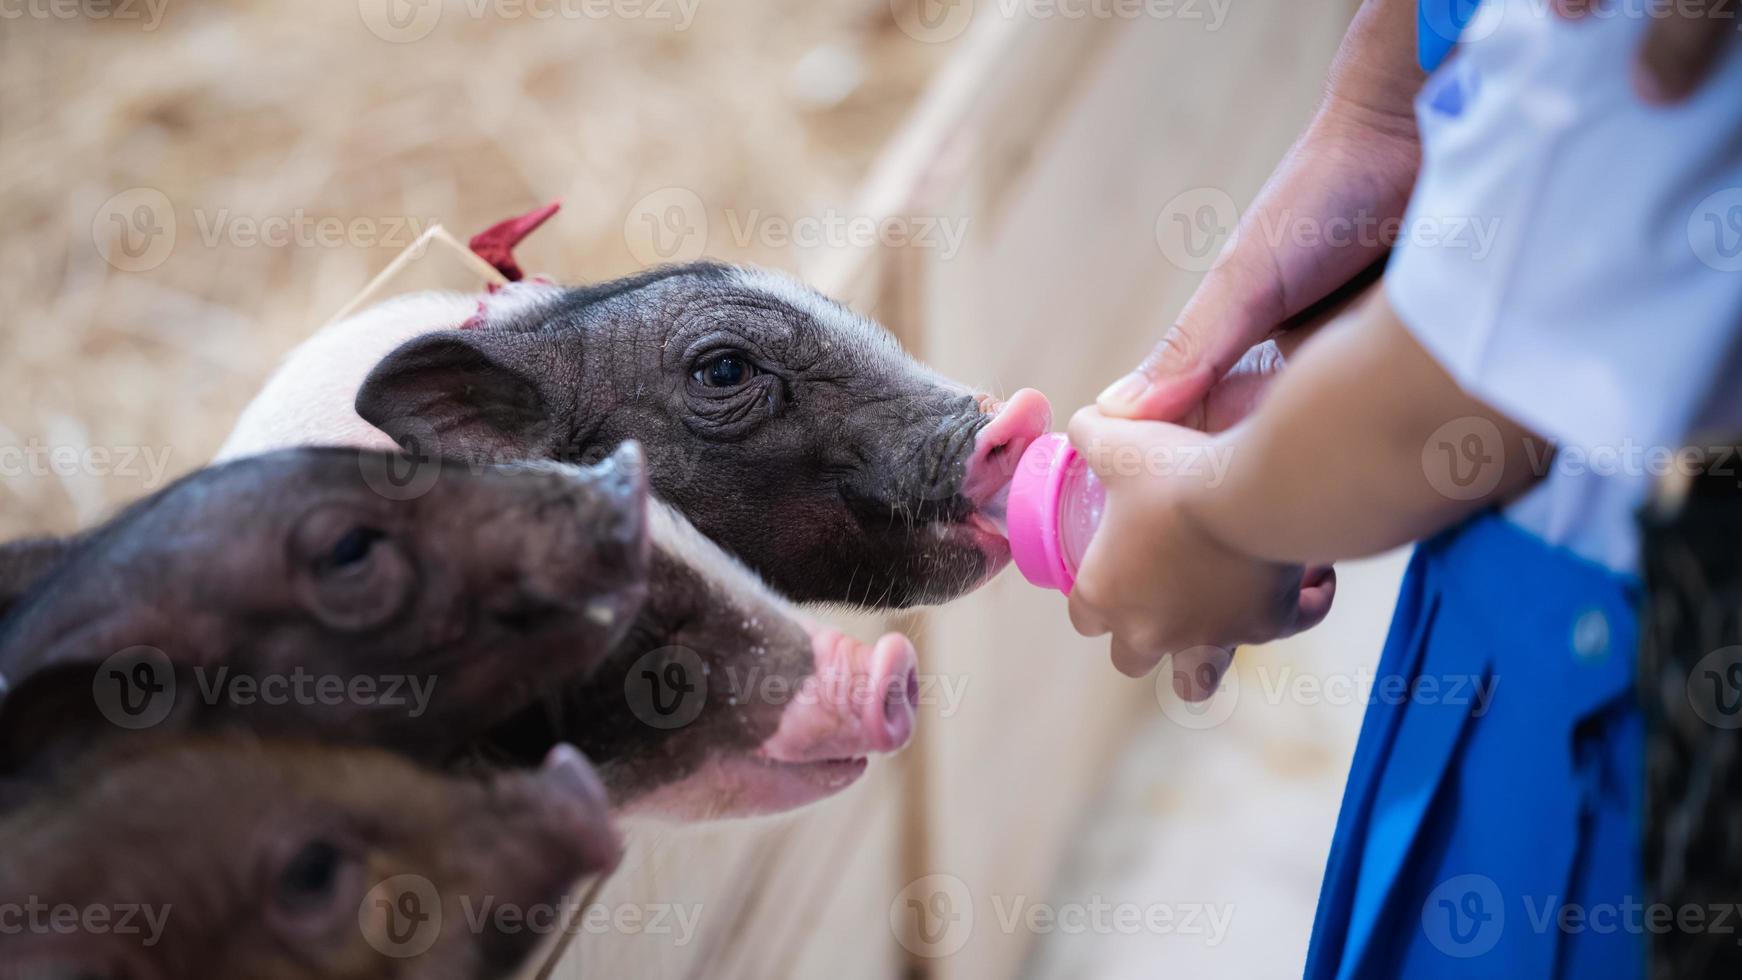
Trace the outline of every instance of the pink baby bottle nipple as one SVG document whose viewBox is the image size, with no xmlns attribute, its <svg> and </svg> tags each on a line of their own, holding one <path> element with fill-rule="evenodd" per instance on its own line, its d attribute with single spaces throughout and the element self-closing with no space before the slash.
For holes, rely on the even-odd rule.
<svg viewBox="0 0 1742 980">
<path fill-rule="evenodd" d="M 1029 582 L 1069 594 L 1073 587 L 1077 570 L 1101 519 L 1105 502 L 1105 489 L 1083 458 L 1062 433 L 1050 433 L 1036 438 L 1022 455 L 1008 488 L 1006 516 L 1007 534 L 1014 563 Z"/>
</svg>

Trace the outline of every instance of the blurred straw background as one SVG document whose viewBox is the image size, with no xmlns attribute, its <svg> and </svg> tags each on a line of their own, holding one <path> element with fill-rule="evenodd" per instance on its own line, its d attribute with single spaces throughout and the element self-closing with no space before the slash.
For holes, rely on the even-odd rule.
<svg viewBox="0 0 1742 980">
<path fill-rule="evenodd" d="M 379 15 L 406 0 L 286 3 L 281 0 L 80 0 L 85 6 L 18 4 L 27 15 L 0 22 L 0 445 L 20 448 L 0 469 L 0 536 L 73 529 L 210 458 L 248 398 L 284 353 L 333 314 L 425 226 L 438 221 L 463 238 L 499 219 L 561 197 L 565 210 L 522 249 L 523 265 L 575 282 L 639 269 L 629 221 L 637 201 L 662 187 L 688 188 L 712 209 L 803 215 L 846 199 L 950 45 L 918 43 L 898 31 L 884 0 L 651 1 L 614 5 L 609 21 L 587 14 L 599 7 L 413 0 L 400 11 L 435 16 L 400 33 Z M 790 255 L 721 234 L 708 241 L 711 256 L 791 266 Z"/>
</svg>

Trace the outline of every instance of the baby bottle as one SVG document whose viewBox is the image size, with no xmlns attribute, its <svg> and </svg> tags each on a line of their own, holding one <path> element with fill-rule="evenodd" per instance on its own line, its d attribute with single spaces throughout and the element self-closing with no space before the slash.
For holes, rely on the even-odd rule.
<svg viewBox="0 0 1742 980">
<path fill-rule="evenodd" d="M 1012 556 L 1019 571 L 1030 583 L 1068 593 L 1072 590 L 1077 571 L 1101 519 L 1105 502 L 1105 488 L 1063 433 L 1050 433 L 1036 438 L 1021 456 L 1007 491 L 1005 523 Z"/>
</svg>

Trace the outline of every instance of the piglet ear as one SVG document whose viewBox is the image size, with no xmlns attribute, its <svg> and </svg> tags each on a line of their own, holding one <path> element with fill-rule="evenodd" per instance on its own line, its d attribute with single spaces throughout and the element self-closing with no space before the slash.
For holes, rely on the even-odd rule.
<svg viewBox="0 0 1742 980">
<path fill-rule="evenodd" d="M 531 375 L 517 367 L 515 345 L 527 343 L 527 338 L 495 336 L 479 332 L 449 331 L 421 336 L 402 345 L 375 366 L 361 386 L 355 402 L 357 414 L 412 451 L 467 460 L 515 459 L 541 455 L 552 445 L 555 427 L 548 405 Z"/>
<path fill-rule="evenodd" d="M 42 537 L 20 540 L 0 545 L 0 618 L 4 618 L 11 608 L 49 574 L 72 549 L 71 539 Z"/>
</svg>

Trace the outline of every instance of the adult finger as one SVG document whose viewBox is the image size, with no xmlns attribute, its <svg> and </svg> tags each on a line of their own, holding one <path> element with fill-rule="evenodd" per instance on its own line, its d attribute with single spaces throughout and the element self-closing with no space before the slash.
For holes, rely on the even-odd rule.
<svg viewBox="0 0 1742 980">
<path fill-rule="evenodd" d="M 1189 315 L 1176 322 L 1134 370 L 1107 387 L 1097 398 L 1097 403 L 1106 415 L 1134 419 L 1178 421 L 1199 405 L 1218 380 L 1229 371 L 1245 352 L 1269 333 L 1274 324 L 1249 324 L 1236 320 L 1217 321 Z"/>
</svg>

